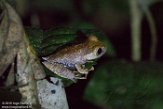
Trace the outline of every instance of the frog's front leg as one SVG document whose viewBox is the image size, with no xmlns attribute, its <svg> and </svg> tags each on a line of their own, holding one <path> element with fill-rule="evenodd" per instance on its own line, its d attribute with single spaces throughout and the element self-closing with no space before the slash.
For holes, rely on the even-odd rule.
<svg viewBox="0 0 163 109">
<path fill-rule="evenodd" d="M 93 65 L 90 69 L 88 69 L 84 66 L 86 65 L 80 64 L 75 64 L 75 67 L 79 73 L 84 74 L 88 74 L 90 72 L 88 71 L 93 71 L 94 69 Z"/>
<path fill-rule="evenodd" d="M 65 68 L 63 64 L 53 63 L 53 64 L 46 61 L 42 62 L 47 68 L 56 74 L 64 78 L 67 78 L 75 82 L 76 82 L 76 78 L 77 79 L 75 74 L 74 71 L 72 71 L 66 68 L 66 66 Z"/>
<path fill-rule="evenodd" d="M 82 74 L 86 74 L 84 75 L 86 76 L 80 79 L 86 79 L 89 72 L 90 71 L 94 70 L 94 67 L 92 65 L 91 69 L 88 69 L 84 66 L 86 65 L 80 64 L 75 64 L 75 66 L 78 72 Z"/>
</svg>

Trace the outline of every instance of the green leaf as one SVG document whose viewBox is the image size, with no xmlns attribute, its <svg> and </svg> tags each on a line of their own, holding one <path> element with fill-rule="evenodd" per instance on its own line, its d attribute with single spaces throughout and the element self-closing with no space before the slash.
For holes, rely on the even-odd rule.
<svg viewBox="0 0 163 109">
<path fill-rule="evenodd" d="M 63 45 L 65 44 L 53 44 L 55 45 L 46 46 L 48 47 L 41 48 L 41 54 L 40 52 L 41 56 L 46 56 L 56 51 L 57 48 L 62 46 Z"/>
<path fill-rule="evenodd" d="M 76 34 L 76 30 L 71 28 L 65 27 L 58 28 L 60 27 L 56 28 L 55 28 L 45 31 L 44 34 L 44 39 L 42 40 L 41 49 L 42 56 L 47 55 L 54 52 L 57 48 L 67 44 L 68 43 L 73 42 L 77 36 Z"/>
<path fill-rule="evenodd" d="M 73 35 L 76 34 L 76 29 L 69 27 L 55 27 L 57 28 L 52 28 L 48 30 L 47 29 L 44 33 L 44 38 L 45 38 L 57 35 L 71 35 L 69 34 Z"/>
<path fill-rule="evenodd" d="M 55 35 L 47 38 L 43 40 L 42 46 L 41 47 L 43 48 L 48 46 L 62 44 L 62 45 L 72 41 L 74 40 L 76 36 L 73 34 L 64 34 L 66 35 L 62 34 L 60 35 L 59 33 L 59 35 Z"/>
<path fill-rule="evenodd" d="M 63 27 L 65 28 L 56 28 L 45 31 L 41 30 L 43 29 L 35 28 L 26 28 L 26 32 L 28 36 L 31 43 L 35 49 L 39 56 L 43 56 L 48 55 L 51 53 L 52 53 L 59 47 L 73 41 L 77 36 L 76 35 L 76 30 L 74 29 Z"/>
<path fill-rule="evenodd" d="M 26 29 L 25 27 L 26 33 L 27 35 L 30 41 L 30 42 L 36 51 L 39 56 L 41 55 L 41 45 L 43 38 L 43 30 L 39 28 L 35 28 L 27 27 Z"/>
<path fill-rule="evenodd" d="M 163 72 L 162 74 L 163 68 L 163 67 L 162 63 L 129 63 L 121 61 L 113 61 L 107 63 L 96 70 L 94 75 L 92 79 L 87 86 L 86 90 L 85 91 L 84 98 L 90 102 L 100 106 L 104 106 L 105 104 L 105 108 L 120 109 L 136 109 L 135 106 L 138 107 L 148 107 L 146 108 L 149 109 L 159 109 L 163 106 L 161 104 L 163 101 L 163 90 L 162 85 L 163 79 L 162 81 Z M 158 101 L 156 102 L 153 101 Z"/>
</svg>

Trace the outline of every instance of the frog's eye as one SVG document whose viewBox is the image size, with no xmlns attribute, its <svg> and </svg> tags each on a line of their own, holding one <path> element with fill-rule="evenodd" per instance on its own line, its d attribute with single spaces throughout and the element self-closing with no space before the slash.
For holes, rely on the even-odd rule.
<svg viewBox="0 0 163 109">
<path fill-rule="evenodd" d="M 106 48 L 102 47 L 98 48 L 96 50 L 96 56 L 98 57 L 100 57 L 106 52 Z"/>
<path fill-rule="evenodd" d="M 103 52 L 102 48 L 98 48 L 97 51 L 96 55 L 97 53 L 97 56 L 101 54 Z"/>
</svg>

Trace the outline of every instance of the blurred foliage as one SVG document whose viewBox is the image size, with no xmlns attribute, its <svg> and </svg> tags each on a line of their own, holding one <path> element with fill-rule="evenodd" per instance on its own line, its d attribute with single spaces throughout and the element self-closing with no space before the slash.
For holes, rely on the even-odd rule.
<svg viewBox="0 0 163 109">
<path fill-rule="evenodd" d="M 148 7 L 149 7 L 153 4 L 157 2 L 161 2 L 163 0 L 139 0 L 140 3 L 142 3 Z"/>
<path fill-rule="evenodd" d="M 51 9 L 49 10 L 61 10 L 68 11 L 72 11 L 73 7 L 72 1 L 73 2 L 72 0 L 48 0 L 48 2 L 45 0 L 36 0 L 32 1 L 34 0 L 29 0 L 29 2 L 31 2 L 32 7 L 39 9 L 45 10 L 49 9 L 47 10 Z"/>
<path fill-rule="evenodd" d="M 97 0 L 84 0 L 82 3 L 83 10 L 85 14 L 89 15 L 99 10 L 100 9 L 105 9 L 109 7 L 113 7 L 115 9 L 122 11 L 127 11 L 128 9 L 128 0 L 123 0 L 123 2 L 120 0 L 115 1 L 111 0 L 99 0 L 101 1 Z"/>
<path fill-rule="evenodd" d="M 163 75 L 163 67 L 162 63 L 131 63 L 115 61 L 110 61 L 112 62 L 109 62 L 97 69 L 93 77 L 89 83 L 85 91 L 85 95 L 84 98 L 90 102 L 99 105 L 105 109 L 162 109 L 163 107 L 163 89 L 162 85 L 163 81 L 162 79 Z"/>
<path fill-rule="evenodd" d="M 14 0 L 0 0 L 0 2 L 6 2 L 6 1 L 11 5 L 14 7 L 16 6 L 16 1 Z"/>
</svg>

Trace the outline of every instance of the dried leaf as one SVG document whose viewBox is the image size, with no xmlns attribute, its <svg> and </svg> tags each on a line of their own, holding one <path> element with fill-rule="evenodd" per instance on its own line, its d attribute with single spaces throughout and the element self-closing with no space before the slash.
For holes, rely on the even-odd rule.
<svg viewBox="0 0 163 109">
<path fill-rule="evenodd" d="M 15 64 L 14 66 L 15 63 L 12 63 L 10 70 L 8 74 L 7 79 L 5 82 L 5 86 L 8 87 L 9 87 L 13 85 L 14 85 L 15 80 L 14 73 L 14 68 Z"/>
<path fill-rule="evenodd" d="M 12 62 L 13 64 L 14 62 L 15 57 L 16 59 L 15 66 L 17 71 L 13 73 L 16 73 L 16 82 L 18 83 L 18 87 L 20 94 L 21 92 L 22 99 L 21 97 L 21 102 L 26 103 L 28 106 L 29 102 L 32 106 L 30 107 L 33 109 L 39 109 L 44 106 L 42 103 L 43 101 L 46 105 L 47 103 L 46 99 L 43 99 L 45 94 L 41 93 L 41 96 L 39 92 L 43 90 L 47 90 L 46 88 L 51 91 L 51 87 L 46 87 L 49 83 L 48 81 L 44 80 L 39 80 L 45 77 L 44 71 L 35 52 L 35 51 L 29 42 L 24 31 L 21 21 L 19 17 L 15 11 L 9 4 L 5 3 L 4 4 L 4 16 L 2 22 L 0 26 L 0 38 L 2 38 L 2 40 L 0 46 L 0 58 L 1 56 L 0 65 L 0 77 Z M 49 96 L 47 96 L 53 99 L 49 99 L 51 104 L 52 103 L 57 103 L 57 109 L 61 109 L 62 108 L 67 109 L 68 107 L 66 98 L 62 84 L 60 84 L 56 87 L 57 92 L 59 92 L 59 95 L 54 94 L 55 98 L 52 98 L 53 93 L 48 92 Z M 41 86 L 40 88 L 38 83 L 42 83 L 45 81 L 47 82 L 42 86 L 46 89 L 43 89 Z M 13 71 L 13 67 L 11 67 L 11 71 Z M 59 80 L 58 78 L 54 78 L 55 80 Z M 39 100 L 37 99 L 40 98 Z"/>
<path fill-rule="evenodd" d="M 3 73 L 7 68 L 14 60 L 15 56 L 16 58 L 16 53 L 18 52 L 20 44 L 22 40 L 23 31 L 22 29 L 22 25 L 20 20 L 15 11 L 13 11 L 13 9 L 7 4 L 5 4 L 4 7 L 5 9 L 4 14 L 5 14 L 3 19 L 2 22 L 0 29 L 0 30 L 2 33 L 0 36 L 2 40 L 2 42 L 0 54 L 1 59 L 0 64 L 0 77 Z"/>
<path fill-rule="evenodd" d="M 16 12 L 15 11 L 9 4 L 5 3 L 4 2 L 4 6 L 5 14 L 2 23 L 1 28 L 0 28 L 3 34 L 1 34 L 1 37 L 3 40 L 2 48 L 0 54 L 1 58 L 0 65 L 0 71 L 2 71 L 0 75 L 1 76 L 9 65 L 14 62 L 15 57 L 17 57 L 17 61 L 16 66 L 17 72 L 16 80 L 19 86 L 19 90 L 22 96 L 22 97 L 21 101 L 27 103 L 32 103 L 32 108 L 40 107 L 39 106 L 39 105 L 37 97 L 37 89 L 35 77 L 35 71 L 37 75 L 38 74 L 39 74 L 39 78 L 41 78 L 40 75 L 41 73 L 42 78 L 45 77 L 44 72 L 41 68 L 42 66 L 37 62 L 39 61 L 35 62 L 34 60 L 38 60 L 36 56 L 33 51 L 32 46 L 31 48 L 29 42 L 26 38 L 25 32 L 20 19 Z M 3 25 L 7 25 L 4 29 Z M 31 66 L 34 65 L 33 67 Z"/>
</svg>

